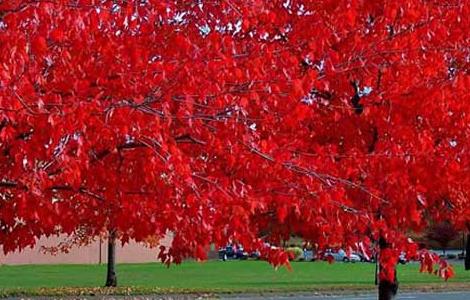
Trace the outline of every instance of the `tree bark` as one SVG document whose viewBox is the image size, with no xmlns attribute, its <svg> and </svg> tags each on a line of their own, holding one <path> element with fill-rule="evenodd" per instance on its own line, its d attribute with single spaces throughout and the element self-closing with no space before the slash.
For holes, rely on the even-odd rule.
<svg viewBox="0 0 470 300">
<path fill-rule="evenodd" d="M 378 299 L 381 300 L 390 300 L 394 299 L 397 293 L 398 289 L 398 283 L 396 273 L 395 271 L 395 278 L 394 282 L 387 281 L 383 280 L 379 281 L 378 292 Z"/>
<path fill-rule="evenodd" d="M 381 280 L 379 277 L 378 292 L 378 299 L 381 300 L 393 300 L 395 297 L 397 293 L 398 289 L 398 284 L 396 266 L 395 267 L 394 274 L 394 278 L 393 282 L 388 280 Z M 386 249 L 390 247 L 389 243 L 382 236 L 379 240 L 379 246 L 380 250 Z M 379 262 L 379 270 L 383 269 L 382 268 L 380 255 L 382 255 L 383 251 L 381 251 L 378 258 Z"/>
<path fill-rule="evenodd" d="M 107 270 L 106 287 L 116 287 L 117 285 L 117 277 L 115 268 L 116 260 L 116 232 L 115 230 L 111 230 L 109 231 L 108 242 L 108 251 Z"/>
<path fill-rule="evenodd" d="M 466 242 L 465 259 L 465 270 L 470 270 L 470 233 L 468 233 L 467 236 Z"/>
<path fill-rule="evenodd" d="M 375 259 L 375 280 L 374 282 L 376 286 L 378 286 L 379 280 L 379 268 L 378 255 L 376 254 L 374 255 Z"/>
</svg>

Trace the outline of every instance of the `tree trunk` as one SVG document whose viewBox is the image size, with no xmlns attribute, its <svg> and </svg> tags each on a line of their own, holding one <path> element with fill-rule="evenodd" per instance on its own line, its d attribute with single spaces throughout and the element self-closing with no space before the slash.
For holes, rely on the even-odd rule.
<svg viewBox="0 0 470 300">
<path fill-rule="evenodd" d="M 465 259 L 465 270 L 470 270 L 470 233 L 468 233 L 467 236 L 466 242 Z"/>
<path fill-rule="evenodd" d="M 375 282 L 374 282 L 376 286 L 378 285 L 379 281 L 379 270 L 378 255 L 376 254 L 374 255 L 375 259 Z"/>
<path fill-rule="evenodd" d="M 116 231 L 114 230 L 110 230 L 109 232 L 108 243 L 108 251 L 107 270 L 106 287 L 116 287 L 117 285 L 117 278 L 115 269 L 116 259 Z"/>
<path fill-rule="evenodd" d="M 394 274 L 394 278 L 393 282 L 388 280 L 381 280 L 379 277 L 378 292 L 378 300 L 393 300 L 397 294 L 398 288 L 398 284 L 396 267 L 395 265 Z M 390 245 L 382 236 L 379 240 L 379 246 L 380 250 L 384 250 L 391 247 Z M 386 251 L 381 251 L 378 258 L 379 262 L 379 273 L 382 268 L 381 262 L 382 260 L 380 256 Z"/>
<path fill-rule="evenodd" d="M 381 300 L 390 300 L 394 299 L 397 293 L 398 288 L 398 284 L 396 278 L 396 272 L 395 275 L 395 281 L 393 282 L 382 280 L 379 282 L 378 293 L 378 299 Z"/>
</svg>

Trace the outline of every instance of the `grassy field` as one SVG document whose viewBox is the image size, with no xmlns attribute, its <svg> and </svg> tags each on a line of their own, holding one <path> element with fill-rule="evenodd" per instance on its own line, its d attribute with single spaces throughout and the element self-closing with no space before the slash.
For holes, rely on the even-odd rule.
<svg viewBox="0 0 470 300">
<path fill-rule="evenodd" d="M 119 289 L 111 292 L 119 294 L 162 293 L 166 292 L 179 293 L 195 292 L 208 293 L 228 292 L 303 291 L 358 290 L 373 289 L 375 265 L 364 263 L 349 264 L 345 263 L 336 263 L 331 265 L 321 262 L 296 262 L 292 264 L 294 271 L 289 271 L 284 268 L 275 271 L 268 263 L 257 261 L 230 261 L 226 262 L 210 261 L 205 263 L 189 262 L 167 268 L 159 264 L 125 264 L 117 266 Z M 0 295 L 18 295 L 22 294 L 39 295 L 53 295 L 89 293 L 107 293 L 111 291 L 98 288 L 103 284 L 106 270 L 104 265 L 27 265 L 23 266 L 0 266 Z M 404 266 L 399 266 L 398 273 L 402 288 L 417 288 L 470 289 L 470 272 L 465 272 L 461 265 L 456 266 L 456 277 L 446 283 L 432 275 L 419 273 L 418 264 L 409 264 Z"/>
</svg>

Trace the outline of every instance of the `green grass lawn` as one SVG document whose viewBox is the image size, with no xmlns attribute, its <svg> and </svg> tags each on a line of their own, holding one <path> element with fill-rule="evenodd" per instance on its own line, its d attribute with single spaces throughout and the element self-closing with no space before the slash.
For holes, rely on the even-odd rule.
<svg viewBox="0 0 470 300">
<path fill-rule="evenodd" d="M 188 262 L 168 268 L 160 264 L 125 264 L 117 266 L 118 282 L 121 288 L 113 291 L 119 294 L 126 293 L 147 293 L 170 292 L 178 293 L 193 292 L 252 292 L 275 291 L 346 290 L 373 289 L 375 264 L 362 263 L 337 263 L 330 265 L 323 262 L 292 262 L 293 271 L 289 271 L 284 268 L 275 271 L 267 262 L 257 261 L 210 261 L 204 263 Z M 57 294 L 68 293 L 74 294 L 82 292 L 88 293 L 104 283 L 106 269 L 105 265 L 26 265 L 22 266 L 0 266 L 0 295 L 31 294 Z M 419 273 L 419 264 L 409 264 L 398 268 L 398 275 L 402 287 L 418 288 L 438 286 L 442 288 L 453 288 L 457 287 L 470 289 L 470 272 L 465 272 L 461 265 L 456 266 L 456 276 L 447 283 L 433 275 Z M 99 294 L 103 291 L 96 289 Z"/>
</svg>

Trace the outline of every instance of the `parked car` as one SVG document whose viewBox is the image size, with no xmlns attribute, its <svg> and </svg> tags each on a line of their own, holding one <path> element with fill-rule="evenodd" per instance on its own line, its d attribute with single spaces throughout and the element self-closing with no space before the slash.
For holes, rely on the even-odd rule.
<svg viewBox="0 0 470 300">
<path fill-rule="evenodd" d="M 317 255 L 313 250 L 303 249 L 303 253 L 301 259 L 301 260 L 306 261 L 315 261 L 317 259 Z"/>
<path fill-rule="evenodd" d="M 220 248 L 218 252 L 219 259 L 225 261 L 229 259 L 239 259 L 243 260 L 248 258 L 249 254 L 245 252 L 243 246 L 239 245 L 237 246 L 229 244 L 224 248 Z"/>
<path fill-rule="evenodd" d="M 361 260 L 361 258 L 357 255 L 358 254 L 352 253 L 348 255 L 346 253 L 343 249 L 340 249 L 336 252 L 330 249 L 325 252 L 324 257 L 327 258 L 328 256 L 332 257 L 335 261 L 352 262 L 360 262 Z"/>
<path fill-rule="evenodd" d="M 371 256 L 368 257 L 362 253 L 358 252 L 353 252 L 353 254 L 358 256 L 359 257 L 361 262 L 366 262 L 375 263 L 375 257 L 371 255 Z"/>
<path fill-rule="evenodd" d="M 238 245 L 238 247 L 236 247 L 235 252 L 236 259 L 239 259 L 246 260 L 249 256 L 248 252 L 244 251 L 244 249 L 242 245 Z"/>
<path fill-rule="evenodd" d="M 406 253 L 405 252 L 401 252 L 399 256 L 399 260 L 398 260 L 400 264 L 405 264 L 409 261 L 408 260 L 406 256 Z"/>
<path fill-rule="evenodd" d="M 446 258 L 449 259 L 456 259 L 458 258 L 458 254 L 450 253 L 446 255 Z"/>
<path fill-rule="evenodd" d="M 253 259 L 257 259 L 257 260 L 261 258 L 261 254 L 260 251 L 257 250 L 252 252 L 249 255 L 249 257 Z"/>
<path fill-rule="evenodd" d="M 230 258 L 233 258 L 234 253 L 233 248 L 231 245 L 228 245 L 224 248 L 219 248 L 218 253 L 219 259 L 225 261 Z"/>
</svg>

